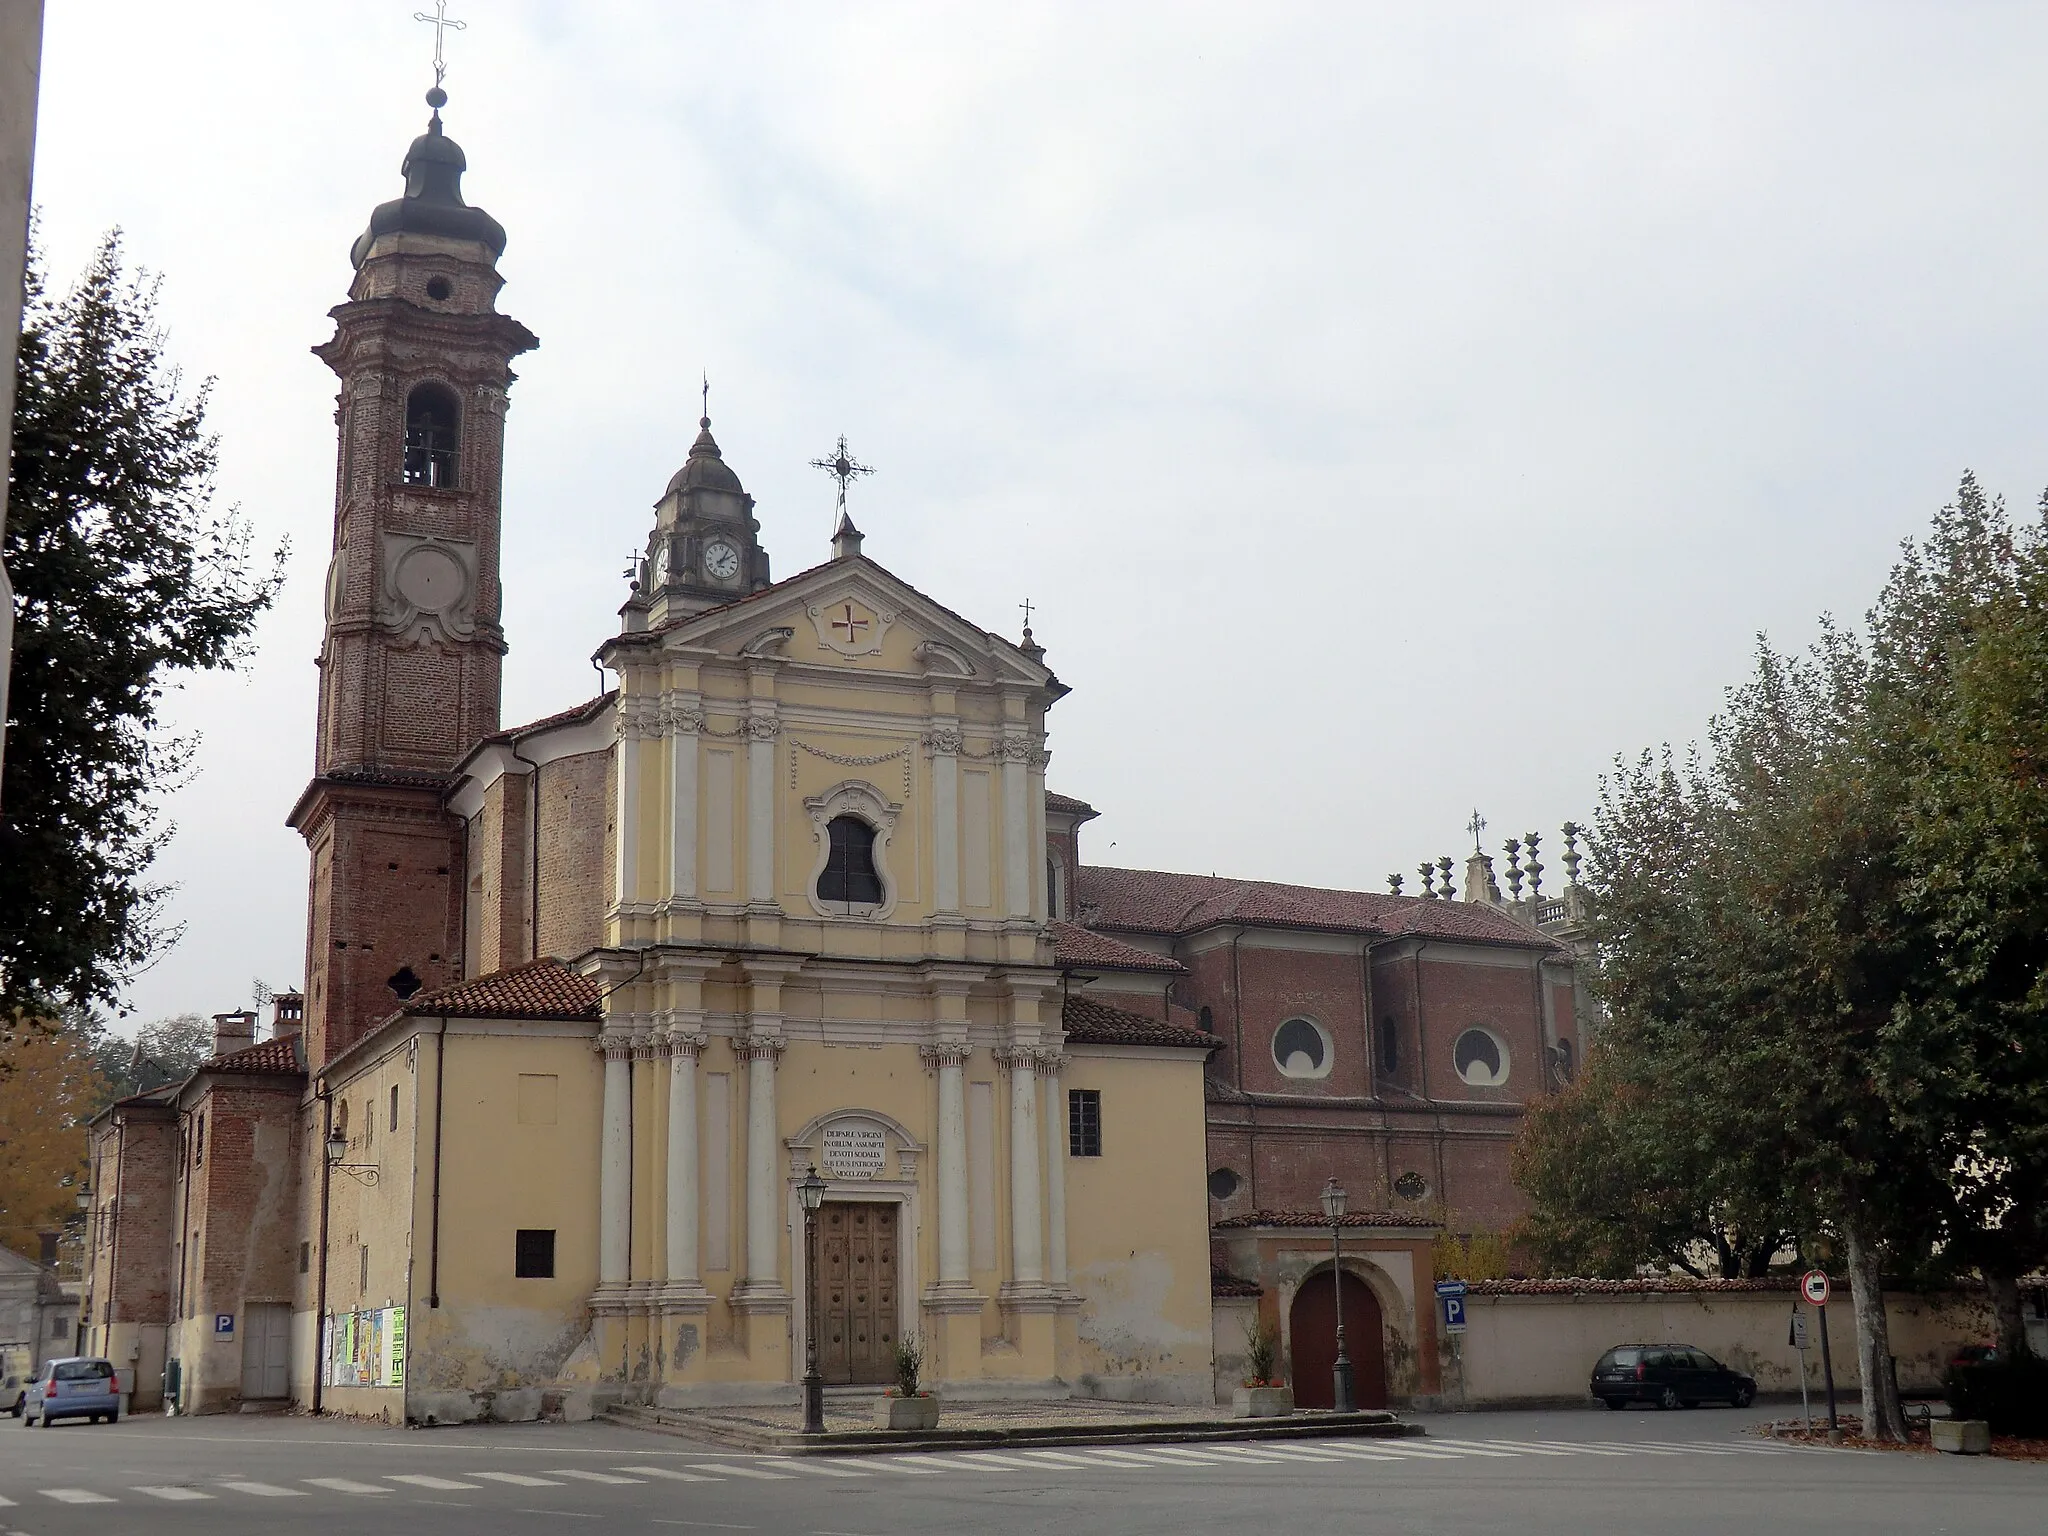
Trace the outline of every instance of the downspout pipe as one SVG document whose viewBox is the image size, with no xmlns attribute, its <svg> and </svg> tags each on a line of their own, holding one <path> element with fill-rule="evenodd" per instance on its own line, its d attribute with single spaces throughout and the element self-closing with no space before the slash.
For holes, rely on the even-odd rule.
<svg viewBox="0 0 2048 1536">
<path fill-rule="evenodd" d="M 516 740 L 511 747 L 511 755 L 515 760 L 529 765 L 527 799 L 528 803 L 529 885 L 529 928 L 525 959 L 531 961 L 540 958 L 538 936 L 540 908 L 539 891 L 540 860 L 538 834 L 539 782 L 540 762 L 523 756 Z"/>
<path fill-rule="evenodd" d="M 448 1021 L 445 1016 L 440 1019 L 436 1040 L 433 1149 L 432 1154 L 432 1189 L 430 1215 L 430 1267 L 428 1305 L 431 1310 L 439 1308 L 438 1271 L 442 1176 L 443 1117 L 445 1068 L 445 1043 Z"/>
<path fill-rule="evenodd" d="M 316 1152 L 321 1169 L 319 1229 L 319 1257 L 316 1288 L 315 1326 L 316 1352 L 311 1408 L 315 1416 L 322 1412 L 326 1350 L 328 1274 L 329 1222 L 331 1174 L 326 1148 L 327 1140 L 332 1130 L 332 1102 L 328 1086 L 323 1077 L 316 1093 L 322 1108 L 320 1137 Z"/>
</svg>

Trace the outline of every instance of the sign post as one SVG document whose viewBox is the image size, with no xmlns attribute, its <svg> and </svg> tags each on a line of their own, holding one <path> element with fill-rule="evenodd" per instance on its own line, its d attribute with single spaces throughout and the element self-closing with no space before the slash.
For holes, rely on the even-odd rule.
<svg viewBox="0 0 2048 1536">
<path fill-rule="evenodd" d="M 1823 1271 L 1811 1270 L 1802 1275 L 1800 1283 L 1801 1295 L 1817 1309 L 1820 1334 L 1820 1347 L 1828 1406 L 1829 1435 L 1831 1440 L 1840 1438 L 1835 1384 L 1832 1371 L 1831 1349 L 1825 1309 L 1831 1289 L 1829 1280 Z"/>
<path fill-rule="evenodd" d="M 1467 1283 L 1461 1279 L 1436 1281 L 1435 1290 L 1439 1303 L 1444 1332 L 1450 1338 L 1458 1379 L 1460 1403 L 1465 1406 L 1466 1395 L 1462 1356 L 1462 1336 L 1467 1328 L 1466 1310 Z"/>
<path fill-rule="evenodd" d="M 1806 1322 L 1795 1301 L 1792 1307 L 1788 1342 L 1796 1347 L 1799 1355 L 1802 1407 L 1802 1420 L 1809 1435 L 1811 1430 L 1811 1418 L 1808 1388 L 1808 1372 L 1806 1356 L 1808 1333 Z"/>
</svg>

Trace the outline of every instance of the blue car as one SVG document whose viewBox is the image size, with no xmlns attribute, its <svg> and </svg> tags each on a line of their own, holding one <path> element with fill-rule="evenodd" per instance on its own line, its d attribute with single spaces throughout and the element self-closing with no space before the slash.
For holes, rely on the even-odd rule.
<svg viewBox="0 0 2048 1536">
<path fill-rule="evenodd" d="M 58 1418 L 71 1417 L 118 1423 L 120 1415 L 119 1383 L 115 1367 L 105 1359 L 89 1357 L 69 1357 L 46 1361 L 27 1385 L 23 1406 L 24 1427 L 50 1427 Z"/>
</svg>

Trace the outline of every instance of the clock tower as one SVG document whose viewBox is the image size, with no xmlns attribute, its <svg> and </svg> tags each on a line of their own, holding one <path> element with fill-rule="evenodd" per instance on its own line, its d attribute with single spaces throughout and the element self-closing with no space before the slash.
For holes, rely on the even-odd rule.
<svg viewBox="0 0 2048 1536">
<path fill-rule="evenodd" d="M 753 515 L 754 501 L 723 457 L 706 415 L 683 467 L 674 474 L 656 508 L 656 522 L 639 567 L 634 593 L 622 610 L 627 631 L 656 628 L 730 602 L 770 585 L 769 557 L 759 544 L 759 522 Z"/>
</svg>

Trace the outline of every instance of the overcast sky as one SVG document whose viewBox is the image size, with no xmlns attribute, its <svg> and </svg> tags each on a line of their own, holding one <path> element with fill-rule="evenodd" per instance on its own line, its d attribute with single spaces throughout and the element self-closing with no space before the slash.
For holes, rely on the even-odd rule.
<svg viewBox="0 0 2048 1536">
<path fill-rule="evenodd" d="M 778 575 L 825 556 L 832 484 L 806 465 L 841 433 L 878 472 L 855 490 L 868 553 L 944 603 L 1013 638 L 1028 595 L 1051 663 L 1074 691 L 1052 714 L 1052 785 L 1101 808 L 1086 845 L 1093 861 L 1383 889 L 1385 873 L 1463 849 L 1475 804 L 1500 838 L 1536 829 L 1585 815 L 1614 754 L 1696 735 L 1761 631 L 1802 644 L 1822 611 L 1860 616 L 1901 538 L 1921 528 L 1967 466 L 2022 507 L 2048 482 L 2042 372 L 2048 353 L 2048 11 L 2025 5 L 1222 5 L 546 4 L 455 0 L 446 122 L 470 158 L 466 192 L 508 228 L 501 306 L 540 335 L 512 396 L 503 505 L 507 724 L 586 698 L 653 503 L 694 435 L 699 369 L 709 369 L 717 436 L 753 494 Z M 310 772 L 321 575 L 331 541 L 334 377 L 311 355 L 350 279 L 347 251 L 424 121 L 432 38 L 416 0 L 272 5 L 50 0 L 36 187 L 52 276 L 68 282 L 102 229 L 122 225 L 131 259 L 160 272 L 175 357 L 216 385 L 224 496 L 293 550 L 290 584 L 243 672 L 191 682 L 174 713 L 205 740 L 164 859 L 185 940 L 131 991 L 136 1017 L 225 1009 L 303 976 L 305 848 L 282 821 Z"/>
</svg>

